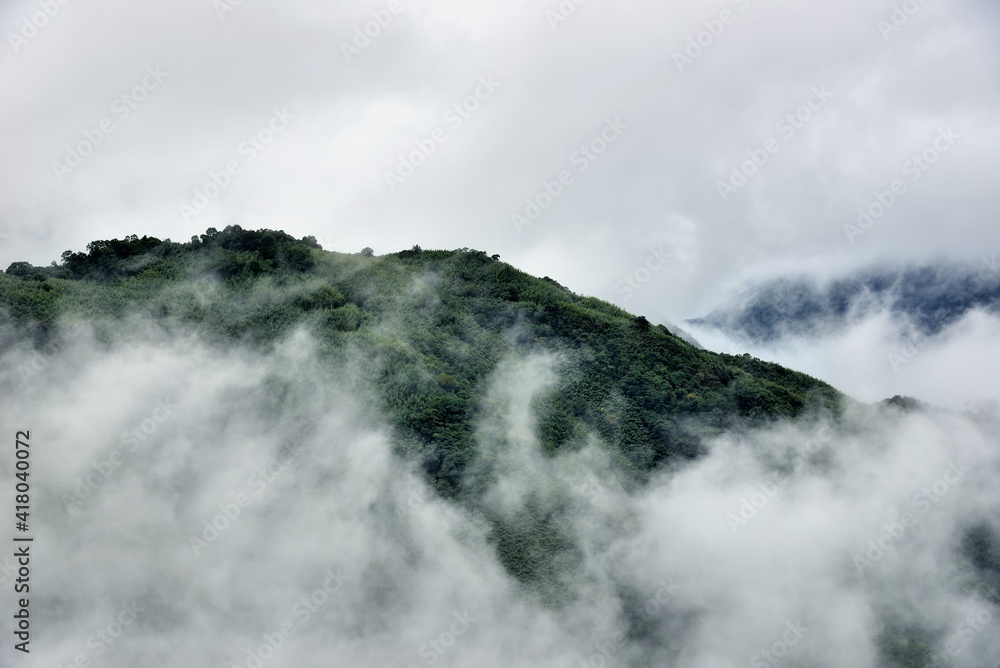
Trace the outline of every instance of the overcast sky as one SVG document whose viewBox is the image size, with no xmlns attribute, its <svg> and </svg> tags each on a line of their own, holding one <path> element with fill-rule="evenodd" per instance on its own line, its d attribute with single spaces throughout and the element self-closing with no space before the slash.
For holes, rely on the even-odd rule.
<svg viewBox="0 0 1000 668">
<path fill-rule="evenodd" d="M 382 254 L 410 247 L 482 249 L 534 274 L 551 276 L 577 292 L 596 295 L 653 318 L 678 321 L 705 313 L 752 277 L 802 268 L 826 272 L 888 258 L 917 260 L 939 254 L 971 260 L 997 248 L 995 173 L 1000 134 L 997 6 L 982 0 L 906 4 L 912 14 L 896 13 L 891 2 L 758 0 L 664 3 L 650 1 L 565 3 L 515 0 L 332 3 L 188 0 L 157 4 L 104 0 L 60 4 L 18 0 L 3 3 L 0 13 L 4 42 L 0 51 L 0 170 L 0 265 L 23 259 L 42 265 L 94 239 L 148 234 L 181 242 L 211 226 L 269 227 L 317 237 L 326 249 L 353 252 L 369 245 Z M 904 188 L 883 216 L 851 240 L 844 229 L 897 178 Z M 768 157 L 743 186 L 722 194 L 719 186 L 749 154 Z M 389 178 L 419 144 L 435 147 L 406 178 Z M 216 177 L 225 184 L 197 209 L 194 195 L 229 164 L 239 173 Z M 528 225 L 515 225 L 511 216 L 526 213 L 528 198 L 548 206 Z M 926 149 L 934 162 L 917 171 L 903 164 Z M 542 182 L 554 182 L 551 204 Z M 628 274 L 640 289 L 625 289 Z"/>
</svg>

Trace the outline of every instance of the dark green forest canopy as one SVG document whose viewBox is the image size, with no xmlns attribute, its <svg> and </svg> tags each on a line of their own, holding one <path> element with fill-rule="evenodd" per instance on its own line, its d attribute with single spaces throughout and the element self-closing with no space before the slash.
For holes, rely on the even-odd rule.
<svg viewBox="0 0 1000 668">
<path fill-rule="evenodd" d="M 579 447 L 588 435 L 599 435 L 623 470 L 638 479 L 669 462 L 699 456 L 703 436 L 736 424 L 758 424 L 819 409 L 838 411 L 843 396 L 824 382 L 755 358 L 712 353 L 690 345 L 665 329 L 598 299 L 576 295 L 549 277 L 535 278 L 481 251 L 466 249 L 450 251 L 413 249 L 377 257 L 368 249 L 353 255 L 323 251 L 312 237 L 296 239 L 282 232 L 229 226 L 180 243 L 144 236 L 91 242 L 85 252 L 64 252 L 60 261 L 43 268 L 16 261 L 0 278 L 0 308 L 3 316 L 29 331 L 40 349 L 58 344 L 60 317 L 84 318 L 99 326 L 136 312 L 162 321 L 165 326 L 192 329 L 221 344 L 237 341 L 266 348 L 303 323 L 312 329 L 331 363 L 360 359 L 371 387 L 396 432 L 397 447 L 422 460 L 426 474 L 444 496 L 461 495 L 474 485 L 467 473 L 477 457 L 476 428 L 493 370 L 509 355 L 531 352 L 556 353 L 560 363 L 557 387 L 536 399 L 537 434 L 546 453 Z M 203 298 L 209 284 L 213 298 Z"/>
</svg>

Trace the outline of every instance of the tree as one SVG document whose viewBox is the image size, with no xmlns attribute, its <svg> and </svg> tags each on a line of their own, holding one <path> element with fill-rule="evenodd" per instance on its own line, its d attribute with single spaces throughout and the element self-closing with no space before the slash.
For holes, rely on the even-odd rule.
<svg viewBox="0 0 1000 668">
<path fill-rule="evenodd" d="M 207 229 L 205 234 L 201 235 L 201 241 L 205 244 L 207 244 L 218 236 L 218 231 L 215 227 L 211 227 Z"/>
<path fill-rule="evenodd" d="M 373 249 L 369 247 L 366 247 L 361 250 L 360 254 L 364 257 L 373 257 L 374 253 Z"/>
<path fill-rule="evenodd" d="M 11 264 L 5 272 L 9 275 L 24 275 L 30 272 L 34 267 L 29 263 L 24 261 L 19 261 Z"/>
</svg>

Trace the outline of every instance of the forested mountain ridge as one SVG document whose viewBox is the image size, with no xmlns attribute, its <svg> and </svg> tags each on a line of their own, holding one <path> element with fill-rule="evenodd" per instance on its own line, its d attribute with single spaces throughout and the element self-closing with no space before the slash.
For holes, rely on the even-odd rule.
<svg viewBox="0 0 1000 668">
<path fill-rule="evenodd" d="M 313 332 L 332 363 L 360 360 L 404 451 L 417 456 L 438 490 L 447 497 L 462 495 L 467 468 L 476 459 L 475 426 L 487 380 L 501 359 L 515 352 L 551 352 L 564 361 L 557 388 L 536 402 L 538 440 L 549 454 L 581 444 L 588 434 L 600 436 L 626 471 L 639 478 L 671 460 L 697 457 L 703 434 L 740 423 L 757 424 L 824 406 L 836 410 L 843 396 L 824 382 L 751 357 L 718 354 L 695 348 L 665 329 L 598 299 L 576 295 L 549 278 L 535 278 L 479 250 L 425 251 L 418 248 L 376 257 L 369 248 L 356 255 L 323 251 L 313 238 L 296 239 L 282 232 L 229 227 L 180 243 L 143 236 L 92 242 L 84 253 L 67 251 L 47 268 L 17 261 L 0 278 L 0 308 L 5 317 L 31 332 L 36 348 L 58 345 L 62 319 L 92 321 L 100 335 L 114 339 L 125 316 L 146 316 L 168 327 L 194 331 L 221 344 L 236 341 L 267 347 L 303 324 Z"/>
<path fill-rule="evenodd" d="M 705 316 L 686 321 L 692 325 L 719 330 L 735 337 L 757 343 L 776 343 L 785 338 L 813 337 L 841 330 L 858 320 L 882 312 L 888 312 L 895 321 L 912 326 L 920 336 L 936 336 L 977 308 L 992 313 L 1000 313 L 1000 271 L 995 257 L 984 257 L 978 265 L 940 263 L 900 268 L 873 267 L 823 283 L 807 276 L 782 277 L 761 283 L 721 305 Z"/>
</svg>

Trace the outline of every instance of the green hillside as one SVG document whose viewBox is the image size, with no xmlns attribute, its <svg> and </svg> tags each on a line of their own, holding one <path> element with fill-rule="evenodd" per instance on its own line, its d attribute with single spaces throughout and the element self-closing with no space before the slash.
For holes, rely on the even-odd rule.
<svg viewBox="0 0 1000 668">
<path fill-rule="evenodd" d="M 48 268 L 14 262 L 0 278 L 0 306 L 13 321 L 30 330 L 40 351 L 60 344 L 59 317 L 91 320 L 108 340 L 122 335 L 122 316 L 139 313 L 170 327 L 195 330 L 219 344 L 237 341 L 266 348 L 301 323 L 313 330 L 331 363 L 359 360 L 397 432 L 399 449 L 417 455 L 439 492 L 451 498 L 464 492 L 464 473 L 477 456 L 474 427 L 489 376 L 505 355 L 531 351 L 559 353 L 564 361 L 557 389 L 537 401 L 538 437 L 549 454 L 579 445 L 588 433 L 599 435 L 611 448 L 624 470 L 638 478 L 673 459 L 697 457 L 703 434 L 741 422 L 758 423 L 824 406 L 836 410 L 842 396 L 824 382 L 748 356 L 730 356 L 697 349 L 660 327 L 598 299 L 576 295 L 549 278 L 535 278 L 479 250 L 427 251 L 415 248 L 375 258 L 368 249 L 356 255 L 323 251 L 312 237 L 297 240 L 282 232 L 229 227 L 180 243 L 147 237 L 91 242 L 85 252 L 66 252 Z"/>
</svg>

